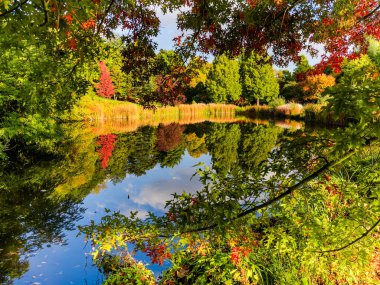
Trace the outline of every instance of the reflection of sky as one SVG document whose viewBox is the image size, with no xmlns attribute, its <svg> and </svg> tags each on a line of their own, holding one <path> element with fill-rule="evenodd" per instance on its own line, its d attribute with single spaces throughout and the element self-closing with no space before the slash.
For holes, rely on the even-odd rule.
<svg viewBox="0 0 380 285">
<path fill-rule="evenodd" d="M 173 168 L 162 168 L 158 165 L 142 176 L 127 175 L 122 182 L 115 184 L 107 181 L 107 187 L 98 194 L 91 194 L 83 201 L 83 206 L 87 209 L 82 220 L 76 225 L 86 225 L 92 220 L 99 221 L 106 208 L 112 211 L 118 211 L 127 215 L 132 211 L 138 210 L 141 216 L 145 215 L 149 210 L 158 214 L 163 212 L 166 199 L 172 198 L 171 193 L 193 192 L 201 187 L 200 183 L 195 177 L 190 180 L 196 169 L 192 166 L 202 161 L 210 166 L 210 157 L 205 155 L 197 159 L 193 158 L 186 152 L 179 164 Z M 90 250 L 90 245 L 86 245 L 82 236 L 77 237 L 77 231 L 67 232 L 67 245 L 52 245 L 36 252 L 35 255 L 29 257 L 30 269 L 21 279 L 16 281 L 15 284 L 52 284 L 56 285 L 63 284 L 101 284 L 102 278 L 96 267 L 92 266 L 91 258 L 88 254 Z M 149 267 L 156 272 L 160 270 L 157 266 Z M 136 258 L 144 258 L 141 254 Z M 148 258 L 143 260 L 148 262 Z"/>
</svg>

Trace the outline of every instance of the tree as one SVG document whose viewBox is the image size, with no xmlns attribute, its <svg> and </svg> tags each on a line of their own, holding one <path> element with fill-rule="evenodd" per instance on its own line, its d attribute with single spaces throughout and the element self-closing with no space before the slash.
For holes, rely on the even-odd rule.
<svg viewBox="0 0 380 285">
<path fill-rule="evenodd" d="M 97 91 L 99 96 L 107 98 L 111 98 L 115 93 L 115 89 L 110 75 L 108 71 L 107 67 L 104 61 L 100 61 L 99 63 L 100 73 L 99 84 L 97 84 Z"/>
<path fill-rule="evenodd" d="M 309 63 L 307 59 L 306 56 L 302 55 L 301 56 L 293 73 L 297 82 L 304 81 L 306 78 L 308 71 L 309 71 L 313 68 L 309 65 Z"/>
<path fill-rule="evenodd" d="M 347 0 L 277 1 L 222 1 L 212 0 L 207 2 L 201 1 L 190 1 L 186 2 L 188 9 L 179 16 L 178 21 L 179 28 L 187 32 L 179 44 L 179 48 L 198 46 L 201 51 L 217 55 L 228 51 L 235 55 L 245 52 L 254 51 L 267 56 L 268 50 L 272 50 L 274 60 L 277 65 L 284 66 L 290 61 L 298 62 L 300 51 L 307 50 L 312 54 L 316 53 L 314 44 L 325 44 L 324 66 L 358 51 L 352 48 L 352 45 L 356 46 L 361 54 L 366 52 L 366 36 L 371 35 L 377 39 L 380 38 L 378 27 L 380 21 L 379 17 L 380 11 L 378 2 L 370 0 Z"/>
<path fill-rule="evenodd" d="M 104 51 L 102 55 L 106 59 L 105 62 L 109 70 L 110 75 L 115 86 L 114 99 L 123 100 L 127 100 L 128 98 L 132 98 L 133 92 L 133 79 L 131 73 L 127 73 L 123 71 L 124 63 L 123 51 L 122 44 L 123 46 L 121 39 L 113 41 L 106 41 L 104 44 Z"/>
<path fill-rule="evenodd" d="M 241 74 L 241 78 L 243 89 L 243 96 L 247 101 L 251 102 L 255 99 L 258 106 L 261 99 L 268 102 L 274 99 L 278 96 L 279 92 L 279 85 L 275 76 L 272 66 L 268 63 L 268 59 L 264 59 L 256 54 L 252 53 L 249 55 L 242 57 L 240 70 Z"/>
<path fill-rule="evenodd" d="M 325 92 L 331 97 L 327 110 L 333 113 L 336 118 L 355 121 L 364 128 L 367 128 L 368 133 L 378 134 L 380 133 L 379 118 L 380 116 L 379 111 L 380 101 L 379 97 L 380 83 L 380 78 L 379 74 L 380 70 L 380 66 L 367 55 L 364 55 L 359 58 L 350 61 L 346 60 L 343 64 L 342 69 L 342 75 L 337 84 Z M 368 129 L 369 125 L 373 125 L 371 129 Z M 377 124 L 369 124 L 372 122 L 377 122 Z"/>
<path fill-rule="evenodd" d="M 324 74 L 316 74 L 318 75 L 307 76 L 305 81 L 303 83 L 302 81 L 303 90 L 305 94 L 303 100 L 310 101 L 315 101 L 319 99 L 326 88 L 331 87 L 335 85 L 335 79 L 333 76 Z"/>
<path fill-rule="evenodd" d="M 162 103 L 165 105 L 175 105 L 186 102 L 185 92 L 190 82 L 191 74 L 192 71 L 188 68 L 180 54 L 172 50 L 170 51 L 161 50 L 155 58 L 155 64 L 154 69 L 156 88 L 154 96 L 155 96 L 155 101 Z"/>
<path fill-rule="evenodd" d="M 225 103 L 234 101 L 240 98 L 242 91 L 240 82 L 239 67 L 239 62 L 235 59 L 230 59 L 225 55 L 221 55 L 216 58 L 213 62 L 211 70 L 209 72 L 206 82 L 206 87 L 209 94 L 212 102 Z"/>
<path fill-rule="evenodd" d="M 206 86 L 205 86 L 209 71 L 211 70 L 212 64 L 205 61 L 198 57 L 193 57 L 190 61 L 189 66 L 193 71 L 192 77 L 186 92 L 187 101 L 191 103 L 194 99 L 197 102 L 209 102 L 210 98 L 208 98 L 207 93 Z"/>
</svg>

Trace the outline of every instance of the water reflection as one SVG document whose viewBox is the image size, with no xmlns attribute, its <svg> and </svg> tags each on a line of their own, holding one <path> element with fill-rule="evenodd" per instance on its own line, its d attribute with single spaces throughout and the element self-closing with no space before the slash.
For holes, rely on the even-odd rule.
<svg viewBox="0 0 380 285">
<path fill-rule="evenodd" d="M 358 131 L 354 136 L 351 130 L 318 130 L 286 132 L 274 126 L 255 126 L 244 124 L 203 124 L 193 134 L 203 142 L 212 159 L 212 168 L 200 168 L 197 173 L 203 186 L 195 192 L 177 193 L 171 198 L 166 200 L 166 214 L 152 212 L 147 219 L 134 215 L 127 217 L 118 213 L 106 215 L 100 223 L 81 228 L 96 246 L 94 257 L 107 275 L 107 282 L 135 282 L 142 279 L 147 284 L 152 284 L 148 270 L 133 259 L 133 252 L 140 251 L 146 254 L 153 263 L 162 264 L 166 261 L 171 264 L 162 274 L 159 284 L 302 284 L 378 284 L 379 280 L 379 191 L 380 149 L 375 137 L 366 131 L 364 135 Z M 190 134 L 185 130 L 184 135 Z"/>
<path fill-rule="evenodd" d="M 296 124 L 287 124 L 285 129 L 269 122 L 262 124 L 240 121 L 236 123 L 216 123 L 206 122 L 189 125 L 174 123 L 140 127 L 134 132 L 118 132 L 124 128 L 119 124 L 87 127 L 66 126 L 65 135 L 57 144 L 47 150 L 29 148 L 13 153 L 12 164 L 3 168 L 0 197 L 1 211 L 0 251 L 1 283 L 10 283 L 29 270 L 27 255 L 49 244 L 64 244 L 75 239 L 74 225 L 84 225 L 94 218 L 96 223 L 83 231 L 92 237 L 95 245 L 99 250 L 120 248 L 120 255 L 104 255 L 97 264 L 110 279 L 133 272 L 130 282 L 151 274 L 144 266 L 135 261 L 132 252 L 124 249 L 126 244 L 134 244 L 140 258 L 146 254 L 154 262 L 167 264 L 161 283 L 165 284 L 224 283 L 232 282 L 246 284 L 276 283 L 295 284 L 296 280 L 312 284 L 325 284 L 339 280 L 352 284 L 361 279 L 369 284 L 376 278 L 378 264 L 376 223 L 379 215 L 379 168 L 379 147 L 374 141 L 354 150 L 341 144 L 342 133 L 322 130 L 303 130 Z M 361 239 L 346 248 L 330 254 L 322 252 L 346 246 L 357 238 Z M 121 215 L 111 215 L 104 212 L 104 208 L 121 211 Z M 198 162 L 206 162 L 211 168 L 200 166 L 190 168 Z M 198 173 L 191 184 L 187 183 L 197 168 Z M 130 210 L 140 210 L 135 217 L 129 215 Z M 149 220 L 144 219 L 150 210 L 153 214 Z M 77 251 L 71 258 L 82 258 Z M 147 277 L 143 281 L 147 284 L 153 280 Z"/>
</svg>

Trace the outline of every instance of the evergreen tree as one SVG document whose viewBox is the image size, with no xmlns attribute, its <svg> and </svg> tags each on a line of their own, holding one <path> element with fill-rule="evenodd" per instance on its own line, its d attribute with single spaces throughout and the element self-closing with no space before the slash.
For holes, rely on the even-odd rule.
<svg viewBox="0 0 380 285">
<path fill-rule="evenodd" d="M 267 61 L 267 59 L 264 59 L 258 55 L 252 53 L 248 56 L 243 56 L 241 63 L 241 74 L 243 90 L 243 96 L 247 101 L 251 102 L 256 100 L 258 106 L 261 99 L 267 102 L 277 97 L 279 93 L 279 85 L 275 76 L 273 68 Z"/>
<path fill-rule="evenodd" d="M 240 82 L 239 67 L 239 63 L 234 59 L 230 59 L 225 55 L 221 55 L 214 60 L 213 65 L 208 75 L 206 82 L 206 89 L 210 96 L 212 102 L 228 103 L 237 100 L 241 96 L 242 90 Z"/>
</svg>

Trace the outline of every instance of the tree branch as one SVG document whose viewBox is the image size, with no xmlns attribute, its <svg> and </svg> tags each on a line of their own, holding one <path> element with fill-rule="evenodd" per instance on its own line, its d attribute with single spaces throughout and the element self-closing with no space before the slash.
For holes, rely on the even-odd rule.
<svg viewBox="0 0 380 285">
<path fill-rule="evenodd" d="M 364 233 L 361 236 L 347 244 L 346 245 L 336 249 L 334 249 L 323 251 L 316 251 L 314 252 L 321 253 L 325 253 L 336 252 L 344 249 L 347 248 L 365 237 L 374 229 L 375 229 L 380 222 L 380 219 Z"/>
<path fill-rule="evenodd" d="M 45 0 L 41 0 L 42 6 L 44 13 L 44 21 L 43 23 L 39 25 L 41 27 L 47 24 L 48 20 L 48 14 L 46 2 Z"/>
<path fill-rule="evenodd" d="M 2 16 L 4 16 L 15 11 L 17 9 L 22 6 L 28 2 L 28 0 L 26 0 L 22 2 L 17 5 L 11 9 L 0 14 L 0 18 Z"/>
<path fill-rule="evenodd" d="M 98 25 L 98 27 L 96 35 L 99 35 L 102 24 L 103 26 L 104 21 L 107 16 L 107 15 L 110 11 L 115 1 L 116 0 L 111 0 L 111 1 L 106 10 L 104 15 Z"/>
<path fill-rule="evenodd" d="M 380 9 L 380 5 L 377 6 L 377 7 L 368 14 L 361 18 L 361 21 L 363 21 L 369 18 L 370 17 Z"/>
</svg>

